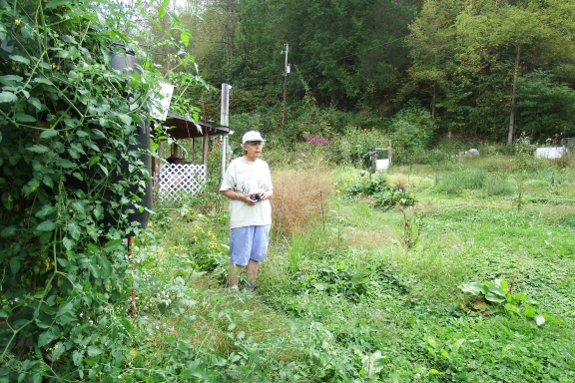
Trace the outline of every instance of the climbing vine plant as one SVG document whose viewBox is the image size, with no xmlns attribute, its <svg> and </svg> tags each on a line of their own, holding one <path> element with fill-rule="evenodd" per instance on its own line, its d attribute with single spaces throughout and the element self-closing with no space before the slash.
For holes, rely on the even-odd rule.
<svg viewBox="0 0 575 383">
<path fill-rule="evenodd" d="M 147 133 L 150 94 L 156 89 L 160 73 L 149 58 L 153 43 L 146 44 L 146 30 L 133 21 L 147 14 L 140 2 L 129 8 L 124 3 L 56 0 L 0 0 L 0 341 L 0 382 L 76 381 L 80 379 L 116 379 L 131 360 L 132 326 L 129 316 L 132 271 L 125 238 L 140 231 L 145 220 L 133 218 L 147 213 L 144 201 L 150 174 L 143 158 L 147 155 L 136 138 Z M 128 55 L 133 53 L 141 62 L 131 70 L 112 70 L 110 63 L 115 54 Z M 158 17 L 165 16 L 168 3 L 152 3 Z M 177 47 L 178 42 L 170 35 L 161 42 Z M 187 44 L 190 35 L 180 29 L 181 41 Z M 182 63 L 193 62 L 186 53 L 179 53 Z"/>
</svg>

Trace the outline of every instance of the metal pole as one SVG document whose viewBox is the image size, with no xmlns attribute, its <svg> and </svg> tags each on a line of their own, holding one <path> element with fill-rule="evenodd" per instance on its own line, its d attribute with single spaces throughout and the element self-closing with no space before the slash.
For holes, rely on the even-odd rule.
<svg viewBox="0 0 575 383">
<path fill-rule="evenodd" d="M 221 115 L 220 124 L 227 127 L 229 124 L 229 90 L 233 87 L 226 83 L 222 83 L 221 90 Z M 223 179 L 226 169 L 227 136 L 223 135 L 221 142 L 222 158 L 222 179 Z"/>
<path fill-rule="evenodd" d="M 285 108 L 286 100 L 287 80 L 288 57 L 289 47 L 289 43 L 286 42 L 285 58 L 284 75 L 284 80 L 283 97 L 282 114 L 281 123 L 282 127 L 284 126 L 285 118 Z"/>
</svg>

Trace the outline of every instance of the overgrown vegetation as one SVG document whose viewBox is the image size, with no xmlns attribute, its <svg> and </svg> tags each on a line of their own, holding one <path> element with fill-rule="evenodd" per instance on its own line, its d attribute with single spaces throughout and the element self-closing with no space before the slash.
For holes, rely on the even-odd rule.
<svg viewBox="0 0 575 383">
<path fill-rule="evenodd" d="M 307 18 L 342 22 L 321 25 L 344 39 L 326 45 L 313 28 L 294 28 L 303 51 L 296 73 L 302 100 L 291 94 L 285 127 L 277 129 L 280 111 L 273 85 L 246 75 L 262 64 L 261 75 L 272 73 L 273 61 L 249 49 L 252 41 L 273 45 L 273 36 L 262 37 L 259 26 L 276 23 L 251 1 L 229 4 L 226 15 L 242 15 L 241 33 L 246 43 L 242 59 L 234 53 L 235 36 L 227 36 L 226 58 L 211 68 L 212 79 L 240 73 L 248 91 L 234 85 L 237 133 L 256 127 L 269 134 L 263 157 L 271 164 L 274 185 L 272 242 L 254 293 L 227 291 L 228 221 L 226 202 L 219 194 L 219 146 L 214 145 L 208 156 L 209 177 L 204 192 L 175 203 L 157 203 L 150 214 L 145 202 L 150 177 L 137 135 L 146 137 L 150 93 L 160 78 L 179 83 L 173 108 L 188 117 L 210 116 L 214 94 L 203 94 L 197 108 L 189 107 L 188 92 L 207 85 L 196 76 L 193 58 L 186 54 L 191 38 L 183 22 L 193 22 L 169 11 L 169 1 L 129 4 L 0 0 L 0 198 L 0 382 L 120 381 L 133 382 L 229 381 L 356 382 L 575 382 L 575 232 L 575 179 L 573 154 L 554 161 L 533 159 L 534 144 L 523 134 L 511 147 L 480 142 L 481 157 L 461 157 L 471 141 L 437 139 L 441 130 L 467 132 L 471 122 L 479 124 L 475 131 L 500 136 L 509 107 L 511 65 L 503 60 L 518 49 L 495 20 L 505 16 L 525 29 L 520 42 L 527 72 L 518 92 L 517 119 L 529 130 L 543 136 L 551 123 L 558 133 L 573 131 L 565 116 L 570 95 L 569 52 L 572 3 L 537 3 L 476 2 L 474 12 L 461 12 L 462 3 L 446 2 L 438 13 L 436 4 L 426 1 L 411 29 L 410 47 L 414 64 L 401 98 L 414 97 L 393 119 L 380 118 L 400 107 L 374 101 L 395 94 L 407 61 L 380 61 L 370 48 L 354 56 L 355 45 L 343 37 L 352 35 L 374 48 L 388 45 L 403 50 L 393 35 L 405 36 L 407 23 L 418 10 L 407 2 L 331 7 L 326 15 L 318 3 L 304 11 Z M 392 138 L 395 160 L 388 172 L 361 177 L 359 171 L 366 152 L 387 143 Z M 141 59 L 138 71 L 113 71 L 109 57 L 133 52 Z M 356 17 L 374 28 L 362 36 L 362 22 L 349 26 L 346 9 L 357 9 Z M 393 33 L 380 33 L 388 26 L 377 17 L 396 14 Z M 564 22 L 562 37 L 548 20 L 552 15 Z M 344 52 L 350 60 L 343 73 L 336 64 Z M 201 54 L 217 63 L 221 56 L 207 49 Z M 545 40 L 557 37 L 556 51 L 548 51 Z M 549 63 L 551 73 L 536 66 L 536 58 Z M 338 110 L 335 105 L 361 108 L 359 113 Z M 289 13 L 285 19 L 296 26 L 300 16 Z M 438 34 L 426 33 L 442 19 Z M 437 49 L 432 61 L 426 50 L 430 45 Z M 275 11 L 285 11 L 281 2 L 269 6 Z M 534 16 L 544 17 L 541 25 L 533 26 Z M 482 14 L 492 16 L 489 23 L 480 22 Z M 546 39 L 531 38 L 541 31 Z M 134 15 L 150 15 L 143 22 Z"/>
</svg>

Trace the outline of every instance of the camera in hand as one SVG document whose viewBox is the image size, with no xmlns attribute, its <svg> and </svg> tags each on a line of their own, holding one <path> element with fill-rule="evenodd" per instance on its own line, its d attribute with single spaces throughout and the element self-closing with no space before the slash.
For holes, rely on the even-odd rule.
<svg viewBox="0 0 575 383">
<path fill-rule="evenodd" d="M 252 194 L 250 197 L 250 199 L 254 201 L 258 201 L 262 199 L 261 198 L 260 195 L 256 193 L 257 194 Z"/>
</svg>

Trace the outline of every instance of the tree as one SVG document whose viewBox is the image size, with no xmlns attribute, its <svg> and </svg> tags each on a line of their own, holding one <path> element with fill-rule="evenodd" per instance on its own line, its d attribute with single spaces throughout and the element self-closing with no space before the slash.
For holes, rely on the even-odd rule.
<svg viewBox="0 0 575 383">
<path fill-rule="evenodd" d="M 517 92 L 522 75 L 544 65 L 551 65 L 565 56 L 565 51 L 572 49 L 573 23 L 573 3 L 556 0 L 543 1 L 535 0 L 480 0 L 470 3 L 466 12 L 459 15 L 456 25 L 459 42 L 462 52 L 459 56 L 462 65 L 467 66 L 480 81 L 480 87 L 493 91 L 495 86 L 503 86 L 508 89 L 505 95 L 505 104 L 500 100 L 502 108 L 495 108 L 501 111 L 506 110 L 509 115 L 507 141 L 511 145 L 516 128 L 516 114 Z"/>
</svg>

